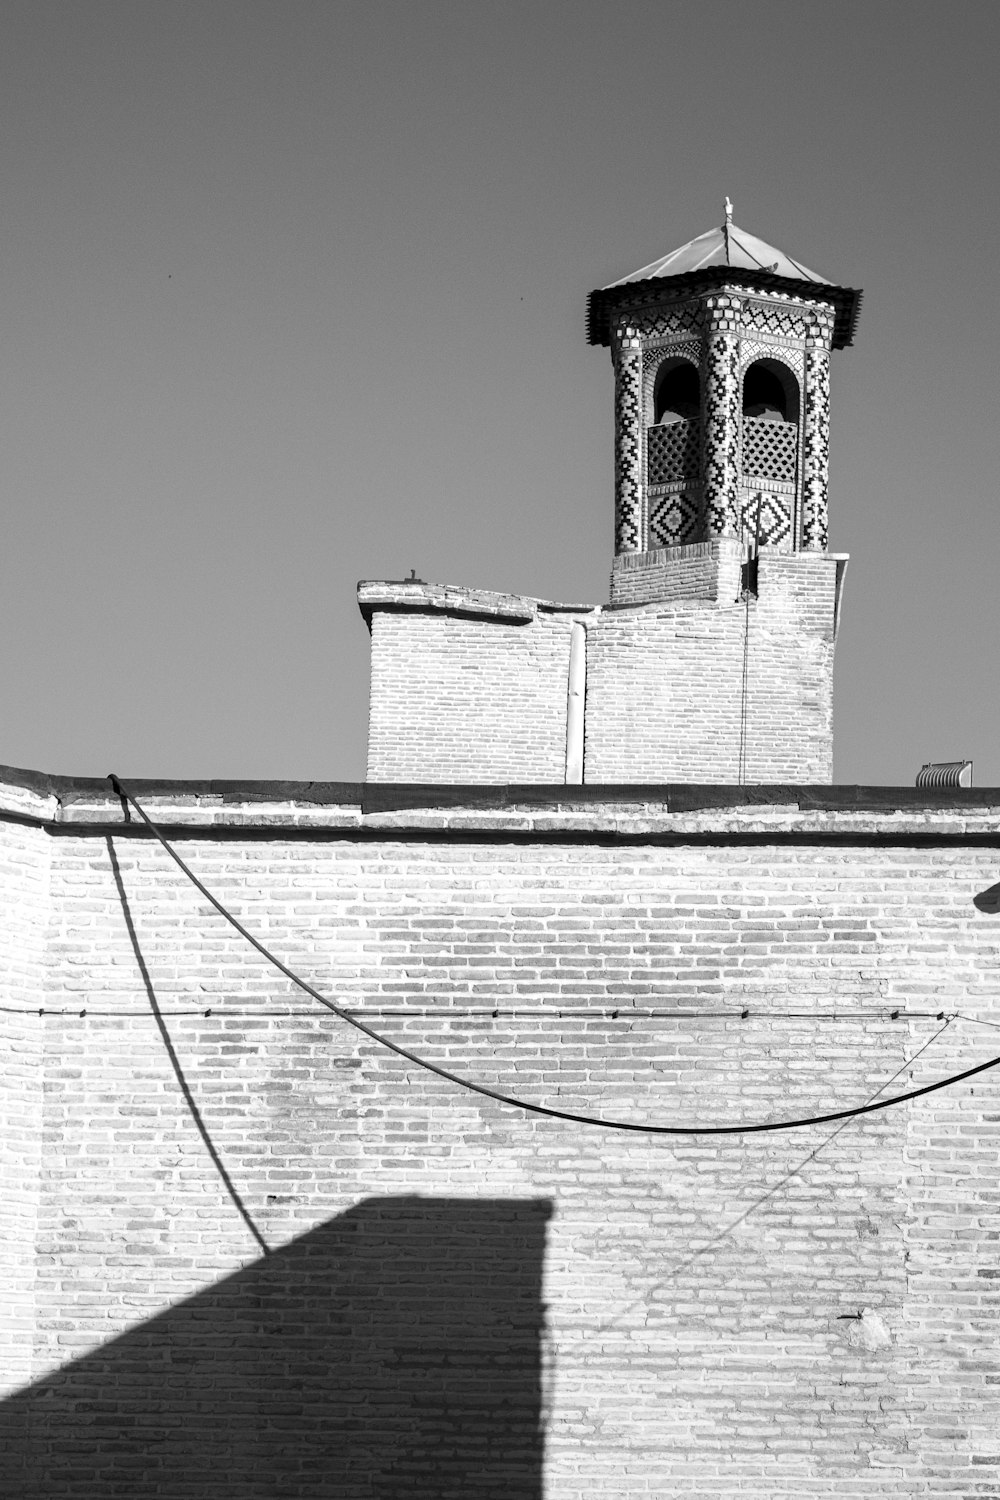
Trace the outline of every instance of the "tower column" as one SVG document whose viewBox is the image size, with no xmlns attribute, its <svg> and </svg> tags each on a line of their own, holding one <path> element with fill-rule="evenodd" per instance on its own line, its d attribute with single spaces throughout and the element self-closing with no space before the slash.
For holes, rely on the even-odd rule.
<svg viewBox="0 0 1000 1500">
<path fill-rule="evenodd" d="M 642 454 L 643 434 L 642 411 L 642 363 L 641 342 L 633 328 L 623 328 L 621 332 L 615 365 L 615 554 L 637 552 L 643 550 L 642 501 Z"/>
<path fill-rule="evenodd" d="M 708 298 L 704 354 L 703 407 L 703 471 L 708 536 L 735 536 L 738 531 L 739 449 L 740 415 L 739 342 L 740 322 L 737 298 L 722 295 Z"/>
<path fill-rule="evenodd" d="M 827 546 L 828 520 L 829 429 L 830 407 L 829 350 L 825 343 L 810 342 L 805 352 L 802 518 L 802 550 L 825 551 Z"/>
</svg>

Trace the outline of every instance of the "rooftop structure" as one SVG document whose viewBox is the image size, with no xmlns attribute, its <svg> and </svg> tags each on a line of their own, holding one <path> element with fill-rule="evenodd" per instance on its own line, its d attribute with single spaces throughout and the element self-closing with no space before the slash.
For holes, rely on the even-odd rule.
<svg viewBox="0 0 1000 1500">
<path fill-rule="evenodd" d="M 589 296 L 590 340 L 610 347 L 614 372 L 614 554 L 608 604 L 562 604 L 421 581 L 361 583 L 358 598 L 373 641 L 368 777 L 372 780 L 503 782 L 820 782 L 832 779 L 832 668 L 846 558 L 828 551 L 829 353 L 852 339 L 861 293 L 834 284 L 732 223 L 728 199 L 725 224 Z"/>
<path fill-rule="evenodd" d="M 783 251 L 732 223 L 732 205 L 727 197 L 725 221 L 634 272 L 592 293 L 588 303 L 588 337 L 592 343 L 608 344 L 610 340 L 610 321 L 613 311 L 628 304 L 632 298 L 657 289 L 649 284 L 669 279 L 679 289 L 691 289 L 698 285 L 722 285 L 729 279 L 728 273 L 735 269 L 747 273 L 739 278 L 743 284 L 807 300 L 811 297 L 832 303 L 837 310 L 832 345 L 837 349 L 852 344 L 862 296 L 861 291 L 838 286 Z"/>
<path fill-rule="evenodd" d="M 656 1496 L 661 1500 L 968 1500 L 996 1492 L 996 1269 L 1000 788 L 968 788 L 967 763 L 925 766 L 918 788 L 829 786 L 830 672 L 844 562 L 825 550 L 826 371 L 839 308 L 827 283 L 798 298 L 728 264 L 628 282 L 640 300 L 608 309 L 616 397 L 617 541 L 610 603 L 589 606 L 410 580 L 362 584 L 358 597 L 373 638 L 371 773 L 366 784 L 80 779 L 0 767 L 0 1493 L 12 1500 L 540 1500 Z"/>
</svg>

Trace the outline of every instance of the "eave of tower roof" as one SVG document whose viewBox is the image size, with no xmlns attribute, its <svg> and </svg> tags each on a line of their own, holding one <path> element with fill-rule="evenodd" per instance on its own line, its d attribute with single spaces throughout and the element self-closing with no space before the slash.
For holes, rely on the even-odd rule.
<svg viewBox="0 0 1000 1500">
<path fill-rule="evenodd" d="M 724 225 L 701 235 L 633 273 L 591 293 L 588 303 L 588 337 L 591 343 L 610 343 L 610 317 L 614 308 L 673 290 L 692 291 L 730 282 L 733 270 L 740 272 L 740 280 L 751 287 L 775 291 L 809 301 L 822 301 L 834 306 L 836 312 L 833 345 L 842 348 L 852 343 L 862 295 L 860 291 L 836 285 L 790 256 L 727 220 Z"/>
</svg>

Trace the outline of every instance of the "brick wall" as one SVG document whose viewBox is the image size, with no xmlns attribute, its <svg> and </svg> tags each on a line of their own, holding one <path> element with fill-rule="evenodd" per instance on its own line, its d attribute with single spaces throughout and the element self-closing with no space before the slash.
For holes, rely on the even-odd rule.
<svg viewBox="0 0 1000 1500">
<path fill-rule="evenodd" d="M 726 540 L 641 555 L 642 567 L 628 554 L 617 559 L 612 608 L 556 607 L 534 599 L 418 584 L 362 584 L 359 597 L 373 633 L 368 771 L 369 781 L 464 782 L 565 782 L 567 760 L 567 695 L 572 621 L 586 627 L 583 779 L 587 782 L 703 781 L 709 771 L 719 781 L 739 781 L 742 736 L 744 781 L 803 783 L 829 781 L 832 774 L 832 680 L 836 603 L 842 562 L 826 555 L 762 553 L 758 567 L 758 594 L 747 610 L 740 598 L 741 549 Z"/>
<path fill-rule="evenodd" d="M 432 586 L 368 585 L 361 598 L 373 633 L 367 776 L 372 781 L 464 782 L 565 781 L 566 768 L 566 728 L 571 616 L 539 607 L 538 601 Z"/>
<path fill-rule="evenodd" d="M 28 822 L 16 821 L 48 816 L 55 810 L 54 800 L 25 786 L 0 787 L 0 807 L 11 819 L 0 826 L 0 1041 L 4 1072 L 0 1084 L 0 1267 L 3 1309 L 3 1348 L 0 1363 L 0 1394 L 28 1380 L 32 1375 L 37 1226 L 42 1152 L 43 1067 L 42 1032 L 34 1011 L 44 1003 L 47 941 L 49 840 Z"/>
<path fill-rule="evenodd" d="M 663 603 L 686 599 L 707 603 L 720 599 L 727 603 L 736 598 L 739 592 L 743 549 L 739 542 L 726 538 L 708 542 L 659 548 L 644 552 L 622 553 L 614 558 L 610 586 L 610 601 L 613 608 L 652 603 Z"/>
<path fill-rule="evenodd" d="M 588 631 L 586 742 L 586 779 L 591 782 L 636 781 L 703 781 L 709 773 L 719 782 L 738 781 L 742 734 L 746 782 L 822 783 L 832 778 L 832 689 L 837 561 L 828 557 L 763 552 L 758 565 L 758 597 L 745 606 L 724 569 L 719 569 L 719 594 L 714 604 L 680 597 L 670 603 L 605 612 Z M 746 711 L 744 728 L 743 700 L 744 658 L 746 662 Z"/>
<path fill-rule="evenodd" d="M 998 1087 L 996 1074 L 859 1121 L 779 1135 L 657 1139 L 531 1116 L 463 1091 L 383 1051 L 307 1000 L 222 924 L 159 848 L 122 823 L 118 801 L 87 791 L 64 797 L 57 826 L 0 825 L 7 850 L 29 843 L 26 946 L 13 945 L 11 1000 L 22 1036 L 45 1055 L 33 1366 L 3 1406 L 5 1495 L 171 1497 L 498 1495 L 566 1500 L 590 1496 L 984 1496 L 996 1481 L 995 1256 Z M 980 914 L 971 897 L 997 879 L 999 807 L 979 794 L 862 802 L 779 788 L 728 807 L 719 791 L 498 801 L 493 809 L 362 807 L 345 791 L 184 792 L 148 796 L 201 878 L 302 975 L 402 1043 L 462 1073 L 560 1108 L 676 1124 L 819 1113 L 868 1099 L 942 1027 L 939 1012 L 962 1014 L 891 1087 L 915 1086 L 993 1055 L 999 1022 L 1000 919 Z M 6 1151 L 5 1172 L 35 1171 L 36 1125 L 25 1115 L 22 1153 Z M 43 963 L 37 962 L 45 862 L 51 879 Z"/>
</svg>

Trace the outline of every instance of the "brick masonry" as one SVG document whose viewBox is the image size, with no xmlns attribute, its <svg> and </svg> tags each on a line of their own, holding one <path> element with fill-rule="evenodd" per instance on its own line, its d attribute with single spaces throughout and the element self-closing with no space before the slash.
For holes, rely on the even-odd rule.
<svg viewBox="0 0 1000 1500">
<path fill-rule="evenodd" d="M 670 780 L 737 782 L 742 740 L 746 780 L 813 783 L 832 780 L 832 680 L 837 567 L 833 560 L 765 554 L 759 560 L 759 596 L 744 604 L 733 587 L 711 608 L 687 601 L 608 613 L 588 635 L 586 779 L 593 782 Z M 744 719 L 744 662 L 747 676 Z M 739 561 L 734 568 L 738 588 Z"/>
<path fill-rule="evenodd" d="M 372 634 L 368 777 L 372 781 L 564 781 L 571 615 L 540 610 L 537 601 L 467 590 L 419 586 L 389 587 L 371 584 L 359 589 Z"/>
<path fill-rule="evenodd" d="M 367 776 L 371 782 L 566 782 L 623 782 L 662 781 L 813 782 L 831 779 L 833 652 L 845 559 L 827 554 L 829 359 L 843 288 L 793 297 L 784 282 L 749 286 L 745 272 L 729 267 L 722 283 L 664 276 L 625 294 L 608 326 L 590 336 L 610 345 L 615 374 L 615 551 L 608 608 L 570 605 L 415 580 L 360 583 L 357 597 L 373 639 Z M 692 387 L 678 411 L 656 412 L 656 374 L 684 361 Z M 585 686 L 572 699 L 582 710 L 582 743 L 567 710 L 573 625 L 586 631 Z M 758 412 L 752 381 L 765 373 L 780 391 L 782 404 Z M 746 605 L 743 566 L 760 552 L 757 587 Z"/>
<path fill-rule="evenodd" d="M 245 945 L 99 786 L 10 775 L 1 795 L 0 868 L 9 912 L 5 969 L 4 1271 L 17 1295 L 4 1308 L 3 1495 L 32 1497 L 499 1496 L 559 1500 L 587 1497 L 981 1497 L 998 1491 L 996 1254 L 1000 1079 L 992 1072 L 904 1107 L 791 1134 L 675 1139 L 618 1133 L 526 1114 L 461 1090 L 385 1052 L 310 1001 Z M 1000 791 L 930 795 L 814 788 L 509 791 L 177 786 L 142 790 L 206 884 L 307 980 L 411 1049 L 526 1099 L 636 1121 L 725 1123 L 826 1112 L 969 1067 L 997 1051 L 1000 921 L 972 904 L 999 876 Z"/>
<path fill-rule="evenodd" d="M 0 842 L 0 969 L 3 1005 L 12 1008 L 0 1016 L 3 1039 L 3 1079 L 0 1088 L 0 1264 L 4 1330 L 2 1368 L 8 1385 L 29 1381 L 33 1368 L 36 1256 L 43 1137 L 44 1035 L 33 1012 L 43 1001 L 48 940 L 50 841 L 29 824 L 13 821 L 3 827 Z M 54 801 L 25 787 L 4 788 L 3 805 L 9 812 L 28 818 L 49 816 L 55 809 Z"/>
<path fill-rule="evenodd" d="M 743 547 L 735 540 L 722 540 L 659 548 L 642 553 L 622 554 L 615 557 L 610 582 L 610 603 L 615 608 L 655 603 L 672 604 L 687 600 L 704 604 L 736 602 L 740 590 L 741 568 L 745 555 Z"/>
<path fill-rule="evenodd" d="M 756 597 L 741 598 L 742 547 L 725 538 L 711 542 L 616 557 L 610 608 L 560 605 L 520 597 L 416 583 L 360 585 L 359 598 L 373 635 L 368 770 L 369 781 L 474 782 L 564 782 L 567 762 L 567 696 L 572 622 L 582 622 L 586 632 L 583 778 L 585 782 L 739 781 L 751 782 L 829 782 L 832 774 L 833 655 L 844 561 L 825 554 L 761 552 Z"/>
</svg>

